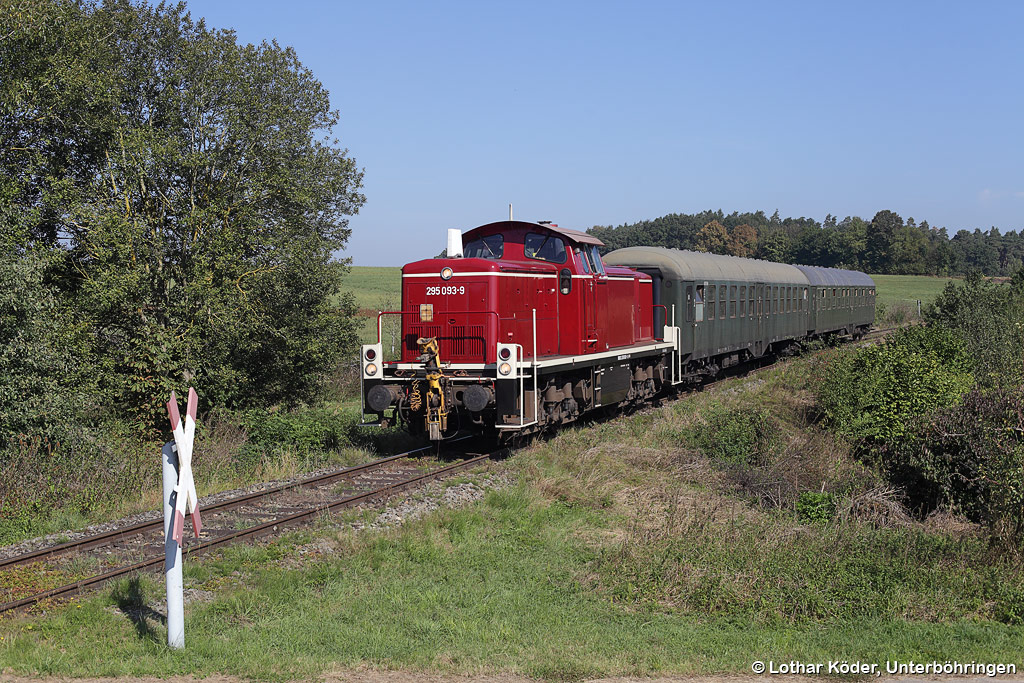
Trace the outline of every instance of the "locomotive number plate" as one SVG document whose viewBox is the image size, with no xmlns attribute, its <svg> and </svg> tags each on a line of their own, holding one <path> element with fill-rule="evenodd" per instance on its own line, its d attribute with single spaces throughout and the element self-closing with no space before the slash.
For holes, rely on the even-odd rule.
<svg viewBox="0 0 1024 683">
<path fill-rule="evenodd" d="M 465 286 L 428 286 L 426 289 L 426 296 L 439 295 L 465 295 Z"/>
</svg>

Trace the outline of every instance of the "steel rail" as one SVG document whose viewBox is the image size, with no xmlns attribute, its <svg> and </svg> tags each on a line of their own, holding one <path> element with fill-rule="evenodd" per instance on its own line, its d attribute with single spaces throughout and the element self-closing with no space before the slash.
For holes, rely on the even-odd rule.
<svg viewBox="0 0 1024 683">
<path fill-rule="evenodd" d="M 394 461 L 412 457 L 416 454 L 431 450 L 434 446 L 428 445 L 413 450 L 281 485 L 267 489 L 253 492 L 201 507 L 203 512 L 223 511 L 283 492 L 299 488 L 323 484 L 338 479 L 351 477 L 369 470 L 373 470 Z M 43 548 L 27 553 L 0 560 L 0 569 L 7 567 L 39 561 L 68 553 L 102 546 L 163 527 L 162 517 L 56 545 Z M 465 437 L 452 442 L 462 441 L 470 437 Z"/>
<path fill-rule="evenodd" d="M 281 527 L 289 527 L 305 523 L 319 515 L 398 491 L 458 470 L 469 468 L 493 458 L 508 449 L 500 449 L 493 452 L 484 454 L 413 477 L 368 491 L 352 495 L 330 503 L 318 506 L 200 543 L 184 550 L 185 555 L 201 554 L 234 542 L 249 540 L 274 533 Z M 0 613 L 31 605 L 48 599 L 76 594 L 84 589 L 104 583 L 112 579 L 155 566 L 165 561 L 165 555 L 160 555 L 126 566 L 116 568 L 104 573 L 9 602 L 0 604 Z"/>
</svg>

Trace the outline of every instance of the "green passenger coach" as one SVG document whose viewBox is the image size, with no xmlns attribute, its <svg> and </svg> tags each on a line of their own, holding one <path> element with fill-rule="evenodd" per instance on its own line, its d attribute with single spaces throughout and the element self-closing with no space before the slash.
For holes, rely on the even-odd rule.
<svg viewBox="0 0 1024 683">
<path fill-rule="evenodd" d="M 829 335 L 862 335 L 874 321 L 875 285 L 869 276 L 857 271 L 786 264 L 657 247 L 630 247 L 611 252 L 603 258 L 606 264 L 628 266 L 651 276 L 655 311 L 655 336 L 662 337 L 679 335 L 679 376 L 700 378 L 749 359 L 777 352 L 796 341 Z"/>
</svg>

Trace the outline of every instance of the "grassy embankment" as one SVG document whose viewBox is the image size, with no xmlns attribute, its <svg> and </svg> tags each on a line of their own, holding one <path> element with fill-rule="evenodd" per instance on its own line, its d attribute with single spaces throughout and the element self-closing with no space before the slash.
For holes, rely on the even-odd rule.
<svg viewBox="0 0 1024 683">
<path fill-rule="evenodd" d="M 993 550 L 979 529 L 942 515 L 918 523 L 905 516 L 876 473 L 853 460 L 846 445 L 815 426 L 809 382 L 815 371 L 812 360 L 802 357 L 754 378 L 732 380 L 716 392 L 692 394 L 670 405 L 593 427 L 570 429 L 503 464 L 520 482 L 464 509 L 442 510 L 405 527 L 375 535 L 324 525 L 261 546 L 233 548 L 217 558 L 186 563 L 191 585 L 215 592 L 211 601 L 187 607 L 187 651 L 168 652 L 159 616 L 147 611 L 163 592 L 157 581 L 144 577 L 43 617 L 0 623 L 0 666 L 17 673 L 72 675 L 208 674 L 217 672 L 286 680 L 354 666 L 469 673 L 512 672 L 552 679 L 690 672 L 747 672 L 754 659 L 820 661 L 955 660 L 1023 663 L 1024 627 L 1013 622 L 1024 593 L 1021 568 Z"/>
</svg>

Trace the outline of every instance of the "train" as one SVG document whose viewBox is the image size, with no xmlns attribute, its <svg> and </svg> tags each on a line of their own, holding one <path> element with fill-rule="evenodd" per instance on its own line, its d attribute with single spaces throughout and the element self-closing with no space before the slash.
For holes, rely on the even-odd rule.
<svg viewBox="0 0 1024 683">
<path fill-rule="evenodd" d="M 361 346 L 363 424 L 384 427 L 399 423 L 410 433 L 438 442 L 462 431 L 486 433 L 506 442 L 573 422 L 596 410 L 615 410 L 705 382 L 732 366 L 777 354 L 807 340 L 832 336 L 861 337 L 874 322 L 876 293 L 873 279 L 859 271 L 781 263 L 657 247 L 629 247 L 601 254 L 603 243 L 592 235 L 546 222 L 509 220 L 487 224 L 450 237 L 446 256 L 412 262 L 402 268 L 401 309 L 378 314 L 376 343 Z M 397 358 L 385 359 L 381 335 L 382 323 L 390 316 L 400 319 L 401 347 Z"/>
</svg>

